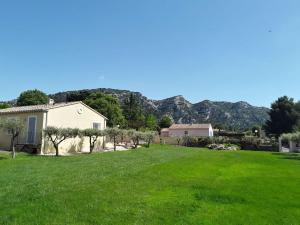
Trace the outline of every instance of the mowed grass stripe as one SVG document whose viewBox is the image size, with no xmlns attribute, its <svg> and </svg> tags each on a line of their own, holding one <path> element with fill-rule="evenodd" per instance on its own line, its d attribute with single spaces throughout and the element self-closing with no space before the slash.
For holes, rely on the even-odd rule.
<svg viewBox="0 0 300 225">
<path fill-rule="evenodd" d="M 11 160 L 8 155 L 0 155 L 0 224 L 141 224 L 281 224 L 300 224 L 300 157 L 296 155 L 285 155 L 260 152 L 221 152 L 180 147 L 155 145 L 149 149 L 141 149 L 124 152 L 103 153 L 90 155 L 81 155 L 69 157 L 48 157 L 19 154 L 16 160 Z"/>
</svg>

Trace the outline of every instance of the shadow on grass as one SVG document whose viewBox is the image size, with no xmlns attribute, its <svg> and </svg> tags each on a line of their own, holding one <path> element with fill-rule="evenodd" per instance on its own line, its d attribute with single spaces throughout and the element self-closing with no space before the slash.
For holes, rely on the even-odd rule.
<svg viewBox="0 0 300 225">
<path fill-rule="evenodd" d="M 200 186 L 195 186 L 193 187 L 194 195 L 195 199 L 199 201 L 206 201 L 215 203 L 226 204 L 244 204 L 247 202 L 246 199 L 240 196 L 228 193 L 220 193 L 219 191 L 215 191 L 212 189 L 206 187 Z"/>
<path fill-rule="evenodd" d="M 1 157 L 0 155 L 0 160 L 4 160 L 9 158 L 6 157 Z"/>
<path fill-rule="evenodd" d="M 272 155 L 282 156 L 280 158 L 284 159 L 293 160 L 300 160 L 300 154 L 298 153 L 272 153 Z"/>
</svg>

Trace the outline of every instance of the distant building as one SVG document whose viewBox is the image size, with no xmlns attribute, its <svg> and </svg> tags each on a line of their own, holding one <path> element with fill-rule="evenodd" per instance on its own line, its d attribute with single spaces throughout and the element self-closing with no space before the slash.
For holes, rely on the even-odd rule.
<svg viewBox="0 0 300 225">
<path fill-rule="evenodd" d="M 211 124 L 173 124 L 170 128 L 166 129 L 163 129 L 161 132 L 161 136 L 164 137 L 181 137 L 185 136 L 198 137 L 210 137 L 214 136 L 214 132 Z"/>
<path fill-rule="evenodd" d="M 165 128 L 161 130 L 161 137 L 169 137 L 169 128 Z"/>
</svg>

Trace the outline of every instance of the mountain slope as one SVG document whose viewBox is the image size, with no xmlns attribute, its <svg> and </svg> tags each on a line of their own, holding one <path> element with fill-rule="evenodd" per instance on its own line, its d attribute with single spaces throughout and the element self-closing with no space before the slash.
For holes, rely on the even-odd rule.
<svg viewBox="0 0 300 225">
<path fill-rule="evenodd" d="M 130 93 L 134 93 L 138 98 L 146 113 L 153 113 L 159 118 L 165 115 L 169 116 L 177 123 L 200 123 L 202 122 L 216 124 L 220 123 L 236 129 L 244 129 L 256 125 L 263 125 L 268 118 L 268 108 L 262 107 L 256 107 L 251 105 L 246 102 L 239 102 L 235 103 L 227 102 L 215 102 L 207 100 L 194 104 L 191 103 L 182 96 L 177 96 L 161 100 L 153 100 L 149 99 L 138 92 L 133 92 L 126 90 L 100 88 L 98 89 L 81 90 L 77 91 L 62 92 L 55 94 L 49 96 L 57 102 L 61 102 L 82 100 L 91 93 L 99 91 L 116 96 L 122 104 L 126 98 Z"/>
</svg>

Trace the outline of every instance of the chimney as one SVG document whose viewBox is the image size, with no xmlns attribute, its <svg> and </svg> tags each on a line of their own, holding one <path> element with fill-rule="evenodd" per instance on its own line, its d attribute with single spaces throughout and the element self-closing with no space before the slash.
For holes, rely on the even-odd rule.
<svg viewBox="0 0 300 225">
<path fill-rule="evenodd" d="M 55 103 L 55 101 L 54 100 L 50 98 L 48 104 L 50 105 L 54 105 Z"/>
</svg>

